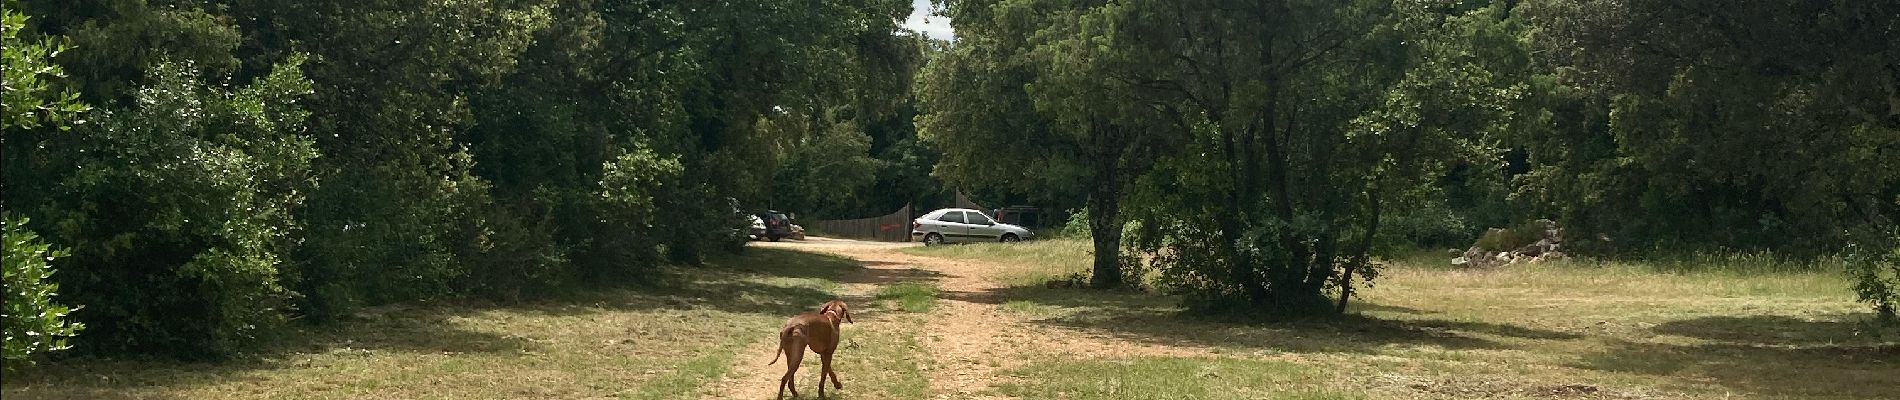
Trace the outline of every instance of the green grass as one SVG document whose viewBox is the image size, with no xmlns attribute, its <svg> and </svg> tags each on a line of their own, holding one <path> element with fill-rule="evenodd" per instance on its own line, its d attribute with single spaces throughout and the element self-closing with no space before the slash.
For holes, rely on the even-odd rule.
<svg viewBox="0 0 1900 400">
<path fill-rule="evenodd" d="M 1092 249 L 1090 242 L 1082 239 L 1054 239 L 1009 243 L 978 243 L 923 247 L 910 247 L 900 250 L 906 253 L 917 255 L 952 258 L 976 259 L 995 262 L 1005 268 L 990 278 L 1008 285 L 1022 286 L 1039 285 L 1050 280 L 1063 278 L 1075 274 L 1086 274 L 1090 270 Z"/>
<path fill-rule="evenodd" d="M 1087 242 L 1060 240 L 1018 245 L 976 245 L 906 250 L 915 254 L 998 262 L 1016 286 L 1005 290 L 1002 308 L 1038 323 L 1114 337 L 1125 342 L 1205 348 L 1226 357 L 1171 359 L 1158 366 L 1124 366 L 1140 372 L 1127 383 L 1195 365 L 1218 369 L 1230 362 L 1288 360 L 1311 371 L 1313 378 L 1285 384 L 1286 393 L 1348 394 L 1380 399 L 1443 398 L 1542 398 L 1547 397 L 1865 399 L 1900 398 L 1900 329 L 1873 327 L 1868 307 L 1855 301 L 1841 272 L 1825 265 L 1793 265 L 1761 256 L 1713 256 L 1652 262 L 1607 262 L 1584 260 L 1472 270 L 1448 266 L 1449 255 L 1421 253 L 1388 261 L 1375 287 L 1363 288 L 1348 317 L 1258 322 L 1186 315 L 1175 298 L 1159 294 L 1044 288 L 1040 280 L 1087 270 Z M 1023 372 L 1026 379 L 1012 390 L 1029 398 L 1057 392 L 1061 398 L 1117 397 L 1093 391 L 1108 383 L 1086 380 L 1096 374 L 1117 375 L 1112 364 L 1057 359 Z M 1176 383 L 1189 393 L 1226 393 L 1231 382 L 1187 378 Z"/>
<path fill-rule="evenodd" d="M 894 283 L 880 287 L 875 294 L 876 300 L 894 303 L 895 307 L 889 307 L 909 312 L 919 313 L 930 311 L 937 299 L 938 289 L 933 283 L 921 281 Z"/>
<path fill-rule="evenodd" d="M 1009 300 L 1000 305 L 1003 310 L 1031 317 L 1054 317 L 1068 314 L 1064 308 L 1047 304 L 1040 302 L 1024 300 Z"/>
<path fill-rule="evenodd" d="M 1101 399 L 1353 399 L 1361 397 L 1345 391 L 1321 388 L 1326 377 L 1312 367 L 1287 362 L 1214 358 L 1143 357 L 1139 358 L 1104 360 L 1053 360 L 1036 363 L 1008 372 L 1020 378 L 1019 382 L 1003 384 L 999 389 L 1002 394 L 1024 398 Z"/>
<path fill-rule="evenodd" d="M 274 332 L 262 348 L 236 359 L 213 363 L 186 363 L 164 360 L 79 358 L 52 363 L 24 373 L 8 373 L 0 391 L 6 399 L 93 399 L 182 398 L 186 399 L 333 398 L 423 399 L 428 398 L 693 398 L 702 388 L 726 375 L 738 350 L 771 335 L 786 318 L 836 296 L 837 280 L 861 269 L 855 262 L 840 257 L 771 249 L 749 249 L 745 256 L 712 260 L 708 267 L 672 270 L 659 287 L 580 291 L 554 300 L 514 305 L 461 302 L 400 305 L 368 309 L 339 324 Z"/>
</svg>

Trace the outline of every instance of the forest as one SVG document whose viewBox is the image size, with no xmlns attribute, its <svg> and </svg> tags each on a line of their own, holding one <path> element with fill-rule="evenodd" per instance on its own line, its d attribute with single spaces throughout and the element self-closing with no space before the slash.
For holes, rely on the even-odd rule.
<svg viewBox="0 0 1900 400">
<path fill-rule="evenodd" d="M 908 0 L 708 1 L 613 0 L 4 0 L 4 132 L 0 132 L 0 211 L 5 211 L 5 359 L 9 370 L 52 356 L 154 354 L 193 360 L 226 358 L 287 327 L 332 324 L 368 307 L 431 300 L 533 301 L 567 291 L 656 281 L 663 270 L 747 250 L 745 213 L 771 208 L 809 219 L 873 217 L 906 206 L 945 206 L 959 189 L 997 204 L 1028 204 L 1063 215 L 1091 242 L 1087 287 L 1165 290 L 1198 314 L 1335 315 L 1382 275 L 1383 259 L 1410 251 L 1467 247 L 1488 230 L 1554 220 L 1572 257 L 1630 261 L 1747 253 L 1787 265 L 1833 265 L 1877 318 L 1893 321 L 1900 287 L 1900 2 L 1848 0 L 936 0 L 920 3 L 955 29 L 954 39 L 933 38 L 903 26 L 917 6 Z"/>
</svg>

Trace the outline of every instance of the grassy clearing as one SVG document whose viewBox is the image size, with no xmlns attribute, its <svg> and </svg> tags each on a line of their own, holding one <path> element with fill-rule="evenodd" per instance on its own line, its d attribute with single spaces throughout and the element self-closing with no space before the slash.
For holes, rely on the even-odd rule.
<svg viewBox="0 0 1900 400">
<path fill-rule="evenodd" d="M 889 309 L 900 309 L 907 312 L 920 313 L 930 311 L 937 299 L 938 289 L 933 283 L 922 281 L 913 281 L 909 282 L 901 282 L 883 286 L 878 289 L 875 296 L 878 300 L 890 304 Z"/>
<path fill-rule="evenodd" d="M 1007 290 L 1002 308 L 1044 323 L 1155 345 L 1189 345 L 1208 348 L 1229 357 L 1206 359 L 1124 360 L 1128 368 L 1164 371 L 1197 364 L 1210 369 L 1243 360 L 1285 360 L 1317 372 L 1316 378 L 1287 383 L 1284 391 L 1328 396 L 1344 393 L 1371 398 L 1542 398 L 1547 397 L 1869 399 L 1900 398 L 1900 330 L 1869 326 L 1870 313 L 1854 300 L 1840 272 L 1810 267 L 1765 268 L 1760 265 L 1694 265 L 1690 262 L 1632 263 L 1579 261 L 1483 270 L 1450 268 L 1447 255 L 1420 254 L 1391 261 L 1375 287 L 1365 290 L 1348 317 L 1299 321 L 1234 321 L 1184 316 L 1172 297 L 1151 294 L 1044 288 L 1037 277 L 1059 277 L 1088 268 L 1086 241 L 1048 241 L 1015 245 L 974 245 L 906 250 L 922 255 L 979 259 L 1005 264 L 1017 287 Z M 1079 399 L 1090 396 L 1088 376 L 1110 366 L 1058 360 L 1024 374 L 1043 385 L 1012 388 L 1032 395 L 1050 389 Z M 1226 393 L 1224 379 L 1185 379 L 1180 390 Z M 1706 263 L 1751 262 L 1741 258 L 1708 258 Z"/>
<path fill-rule="evenodd" d="M 1310 366 L 1286 362 L 1215 358 L 1148 357 L 1144 358 L 1104 360 L 1047 360 L 1013 370 L 1011 374 L 1024 378 L 1019 382 L 1000 385 L 1001 394 L 1023 398 L 1099 399 L 1355 399 L 1360 397 L 1346 392 L 1315 388 L 1313 382 L 1325 379 Z"/>
<path fill-rule="evenodd" d="M 838 279 L 861 269 L 853 261 L 839 257 L 772 249 L 752 249 L 744 256 L 713 260 L 709 267 L 673 270 L 660 287 L 583 291 L 558 300 L 515 305 L 496 305 L 465 303 L 403 305 L 365 310 L 342 324 L 277 333 L 257 352 L 219 363 L 185 363 L 163 360 L 72 359 L 6 377 L 0 392 L 6 399 L 96 399 L 179 398 L 183 399 L 332 398 L 422 399 L 449 398 L 695 398 L 703 386 L 727 374 L 736 351 L 775 332 L 786 316 L 807 310 L 834 296 Z M 860 340 L 870 349 L 903 347 L 880 340 Z M 884 365 L 865 365 L 863 370 L 896 368 Z M 868 386 L 890 382 L 863 380 Z"/>
</svg>

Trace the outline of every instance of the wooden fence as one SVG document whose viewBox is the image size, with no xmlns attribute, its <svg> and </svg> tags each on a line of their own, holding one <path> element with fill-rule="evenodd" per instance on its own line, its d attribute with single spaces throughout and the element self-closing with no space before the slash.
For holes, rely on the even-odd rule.
<svg viewBox="0 0 1900 400">
<path fill-rule="evenodd" d="M 884 241 L 901 242 L 910 241 L 911 220 L 913 219 L 911 206 L 907 205 L 891 214 L 876 217 L 842 220 L 822 220 L 806 221 L 800 224 L 813 234 L 823 236 Z"/>
</svg>

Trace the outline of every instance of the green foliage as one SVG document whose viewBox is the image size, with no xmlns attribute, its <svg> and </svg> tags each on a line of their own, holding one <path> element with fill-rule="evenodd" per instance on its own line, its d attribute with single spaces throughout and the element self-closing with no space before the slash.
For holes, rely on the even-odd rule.
<svg viewBox="0 0 1900 400">
<path fill-rule="evenodd" d="M 71 248 L 70 267 L 59 279 L 67 297 L 89 306 L 72 314 L 89 326 L 80 346 L 92 350 L 156 351 L 188 356 L 214 356 L 228 351 L 281 319 L 292 295 L 281 285 L 285 254 L 299 225 L 292 213 L 312 184 L 308 167 L 317 154 L 309 139 L 301 135 L 307 113 L 295 103 L 311 92 L 311 83 L 300 75 L 301 56 L 293 56 L 268 75 L 236 89 L 213 88 L 194 81 L 200 72 L 184 64 L 162 63 L 150 69 L 152 85 L 139 89 L 131 106 L 102 108 L 88 117 L 96 122 L 72 134 L 45 139 L 48 147 L 71 150 L 41 157 L 54 166 L 37 179 L 12 182 L 49 184 L 59 196 L 8 202 L 44 217 L 43 231 L 54 242 Z"/>
<path fill-rule="evenodd" d="M 666 236 L 692 234 L 692 231 L 670 232 L 663 230 L 665 220 L 660 196 L 668 192 L 666 184 L 678 184 L 684 169 L 677 158 L 661 156 L 648 149 L 635 148 L 620 155 L 603 167 L 603 176 L 599 184 L 597 201 L 602 223 L 594 239 L 594 250 L 588 254 L 596 259 L 582 264 L 584 272 L 591 278 L 621 278 L 638 277 L 660 261 L 663 245 L 676 242 Z"/>
<path fill-rule="evenodd" d="M 70 48 L 64 40 L 45 38 L 35 41 L 25 39 L 21 34 L 27 25 L 28 17 L 19 11 L 15 0 L 7 0 L 0 4 L 0 62 L 4 62 L 2 74 L 5 84 L 0 86 L 0 120 L 4 120 L 4 130 L 11 131 L 16 128 L 34 129 L 44 125 L 55 126 L 62 130 L 69 129 L 75 117 L 90 108 L 85 103 L 78 101 L 78 93 L 70 90 L 60 90 L 54 81 L 66 77 L 65 70 L 51 61 Z"/>
<path fill-rule="evenodd" d="M 1080 209 L 1070 210 L 1068 220 L 1055 232 L 1055 236 L 1066 238 L 1088 238 L 1091 231 L 1088 218 L 1088 209 L 1085 207 Z"/>
<path fill-rule="evenodd" d="M 8 215 L 0 223 L 0 268 L 4 273 L 4 313 L 0 315 L 0 323 L 4 323 L 4 366 L 0 368 L 11 371 L 33 364 L 36 357 L 49 353 L 70 348 L 67 341 L 86 327 L 83 323 L 67 320 L 72 308 L 55 300 L 60 286 L 50 279 L 56 270 L 49 264 L 67 255 L 66 251 L 53 249 L 24 226 L 29 220 Z"/>
<path fill-rule="evenodd" d="M 1383 218 L 1381 230 L 1375 244 L 1375 253 L 1386 254 L 1412 248 L 1461 248 L 1471 244 L 1471 231 L 1482 229 L 1439 199 L 1424 199 L 1409 209 L 1393 210 L 1392 214 Z"/>
<path fill-rule="evenodd" d="M 775 158 L 779 160 L 770 170 L 775 172 L 769 183 L 770 193 L 766 201 L 770 208 L 785 210 L 814 210 L 837 211 L 827 205 L 849 201 L 870 187 L 877 177 L 876 168 L 884 166 L 869 153 L 872 138 L 851 121 L 835 121 L 833 117 L 801 115 L 795 112 L 788 111 L 762 117 L 757 127 L 767 149 L 783 149 Z M 839 217 L 856 217 L 850 214 Z"/>
<path fill-rule="evenodd" d="M 1524 116 L 1525 127 L 1516 141 L 1529 150 L 1532 170 L 1520 180 L 1517 196 L 1563 223 L 1575 245 L 1600 253 L 1636 253 L 1683 248 L 1765 249 L 1808 256 L 1830 253 L 1846 244 L 1847 233 L 1900 219 L 1900 207 L 1889 200 L 1900 194 L 1900 159 L 1891 150 L 1900 145 L 1900 77 L 1894 74 L 1893 54 L 1899 54 L 1900 4 L 1884 2 L 1770 0 L 1740 6 L 1726 2 L 1647 0 L 1582 1 L 1546 0 L 1525 3 L 1530 42 L 1538 55 L 1537 111 Z"/>
<path fill-rule="evenodd" d="M 1860 300 L 1871 305 L 1880 321 L 1889 324 L 1900 324 L 1900 314 L 1895 311 L 1900 308 L 1900 232 L 1895 232 L 1882 240 L 1871 243 L 1850 245 L 1847 255 L 1847 270 L 1853 282 L 1853 287 Z"/>
</svg>

